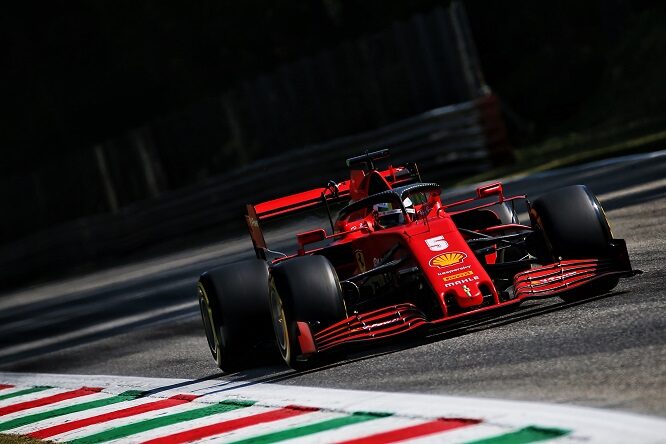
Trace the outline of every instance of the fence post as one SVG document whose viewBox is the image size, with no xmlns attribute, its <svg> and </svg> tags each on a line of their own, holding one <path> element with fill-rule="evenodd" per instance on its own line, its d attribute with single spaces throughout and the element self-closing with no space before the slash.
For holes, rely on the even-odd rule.
<svg viewBox="0 0 666 444">
<path fill-rule="evenodd" d="M 247 164 L 250 158 L 249 147 L 245 140 L 244 133 L 239 114 L 238 106 L 235 104 L 234 97 L 231 93 L 227 93 L 220 97 L 227 125 L 229 128 L 229 137 L 223 148 L 225 154 L 235 155 L 241 166 Z"/>
<path fill-rule="evenodd" d="M 147 135 L 147 128 L 144 127 L 130 131 L 129 136 L 132 144 L 138 152 L 146 184 L 147 195 L 151 198 L 157 197 L 160 193 L 158 174 L 159 167 L 155 158 L 152 156 L 148 146 Z"/>
<path fill-rule="evenodd" d="M 480 112 L 480 123 L 483 129 L 485 137 L 485 143 L 488 150 L 489 157 L 494 165 L 504 165 L 511 164 L 515 159 L 513 151 L 509 142 L 505 123 L 501 113 L 500 101 L 496 95 L 492 94 L 488 94 L 475 100 L 476 107 Z"/>
<path fill-rule="evenodd" d="M 468 95 L 466 100 L 472 100 L 489 92 L 487 86 L 484 81 L 476 53 L 476 49 L 468 28 L 467 18 L 462 5 L 458 1 L 453 1 L 449 8 L 449 13 L 461 66 L 462 75 L 466 85 Z"/>
<path fill-rule="evenodd" d="M 112 213 L 118 213 L 118 200 L 110 175 L 104 152 L 103 144 L 97 144 L 94 148 L 98 169 L 99 169 L 102 182 L 106 195 L 109 208 Z"/>
</svg>

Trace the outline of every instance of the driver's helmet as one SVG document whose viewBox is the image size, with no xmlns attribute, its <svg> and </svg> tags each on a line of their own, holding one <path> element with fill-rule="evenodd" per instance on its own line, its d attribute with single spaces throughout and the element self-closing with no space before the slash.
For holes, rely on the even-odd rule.
<svg viewBox="0 0 666 444">
<path fill-rule="evenodd" d="M 403 200 L 403 204 L 405 208 L 407 213 L 411 214 L 412 219 L 413 219 L 416 212 L 413 203 L 409 197 L 408 197 Z"/>
<path fill-rule="evenodd" d="M 373 208 L 377 215 L 377 220 L 380 227 L 385 228 L 393 227 L 399 225 L 404 224 L 405 222 L 404 214 L 400 208 L 396 208 L 394 209 L 390 203 L 380 203 L 374 205 Z M 412 201 L 407 197 L 403 202 L 407 213 L 415 214 L 415 210 Z"/>
</svg>

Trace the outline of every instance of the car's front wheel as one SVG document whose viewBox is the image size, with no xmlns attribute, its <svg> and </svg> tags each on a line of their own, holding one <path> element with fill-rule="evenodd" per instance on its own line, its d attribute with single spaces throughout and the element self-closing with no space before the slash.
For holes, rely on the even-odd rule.
<svg viewBox="0 0 666 444">
<path fill-rule="evenodd" d="M 608 258 L 611 254 L 612 233 L 604 212 L 596 196 L 584 185 L 574 185 L 555 190 L 540 197 L 531 204 L 530 215 L 533 226 L 541 236 L 545 247 L 544 251 L 554 260 L 567 259 Z M 598 281 L 592 285 L 586 286 L 582 292 L 574 292 L 562 295 L 562 299 L 569 301 L 608 292 L 618 284 L 619 278 L 611 276 Z"/>
<path fill-rule="evenodd" d="M 284 361 L 295 370 L 309 367 L 312 362 L 309 356 L 303 354 L 299 344 L 297 320 L 324 327 L 346 318 L 346 312 L 339 280 L 336 271 L 330 262 L 324 256 L 303 256 L 280 263 L 272 269 L 269 290 L 269 303 L 277 346 Z"/>
</svg>

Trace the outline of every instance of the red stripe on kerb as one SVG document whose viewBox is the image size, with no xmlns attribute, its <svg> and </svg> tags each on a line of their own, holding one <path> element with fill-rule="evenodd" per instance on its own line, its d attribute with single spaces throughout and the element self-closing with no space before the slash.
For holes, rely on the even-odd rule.
<svg viewBox="0 0 666 444">
<path fill-rule="evenodd" d="M 9 388 L 13 388 L 15 386 L 11 385 L 5 384 L 0 384 L 0 390 Z"/>
<path fill-rule="evenodd" d="M 89 395 L 95 393 L 100 392 L 103 388 L 89 387 L 82 387 L 82 388 L 75 390 L 41 398 L 35 400 L 23 402 L 0 408 L 0 416 L 20 411 L 43 406 L 78 397 Z"/>
<path fill-rule="evenodd" d="M 295 406 L 288 406 L 283 408 L 249 416 L 230 420 L 181 432 L 146 441 L 142 444 L 173 444 L 184 443 L 216 435 L 246 427 L 296 416 L 316 411 L 319 409 L 314 408 Z"/>
<path fill-rule="evenodd" d="M 103 423 L 115 419 L 128 417 L 151 411 L 163 409 L 175 406 L 189 402 L 196 398 L 196 395 L 177 395 L 166 399 L 152 402 L 111 412 L 58 425 L 39 430 L 28 435 L 38 439 L 42 439 L 95 424 Z"/>
<path fill-rule="evenodd" d="M 480 423 L 480 420 L 464 419 L 437 419 L 437 420 L 399 429 L 376 434 L 364 437 L 341 442 L 336 444 L 374 444 L 391 443 L 420 437 L 432 434 Z"/>
</svg>

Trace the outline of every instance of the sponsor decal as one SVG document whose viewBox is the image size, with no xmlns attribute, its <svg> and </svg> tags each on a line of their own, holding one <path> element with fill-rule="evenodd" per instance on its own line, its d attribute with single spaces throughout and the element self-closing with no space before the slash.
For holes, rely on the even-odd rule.
<svg viewBox="0 0 666 444">
<path fill-rule="evenodd" d="M 440 235 L 432 238 L 426 239 L 425 242 L 431 251 L 442 251 L 447 249 L 449 245 L 447 241 L 445 240 L 444 236 Z"/>
<path fill-rule="evenodd" d="M 361 273 L 367 271 L 366 263 L 364 255 L 362 251 L 360 250 L 355 250 L 354 253 L 358 268 Z"/>
<path fill-rule="evenodd" d="M 461 285 L 464 284 L 480 280 L 478 276 L 473 276 L 471 277 L 465 278 L 451 282 L 449 282 L 445 283 L 445 288 L 448 288 Z"/>
<path fill-rule="evenodd" d="M 462 271 L 463 270 L 467 270 L 471 268 L 471 265 L 464 265 L 459 267 L 458 267 L 439 272 L 438 271 L 438 276 L 442 276 Z"/>
<path fill-rule="evenodd" d="M 464 261 L 467 256 L 465 253 L 459 252 L 451 252 L 438 255 L 432 258 L 429 262 L 430 267 L 444 268 L 464 262 Z"/>
<path fill-rule="evenodd" d="M 469 270 L 464 272 L 455 274 L 448 276 L 443 277 L 443 281 L 446 282 L 462 278 L 468 276 L 474 275 L 474 271 Z"/>
<path fill-rule="evenodd" d="M 568 272 L 570 273 L 565 273 L 563 274 L 545 278 L 540 280 L 535 280 L 529 281 L 533 285 L 543 285 L 559 281 L 562 281 L 570 277 L 575 276 L 579 273 L 575 272 Z"/>
<path fill-rule="evenodd" d="M 467 285 L 463 285 L 462 288 L 466 295 L 471 298 L 472 296 L 472 295 L 471 291 Z"/>
</svg>

